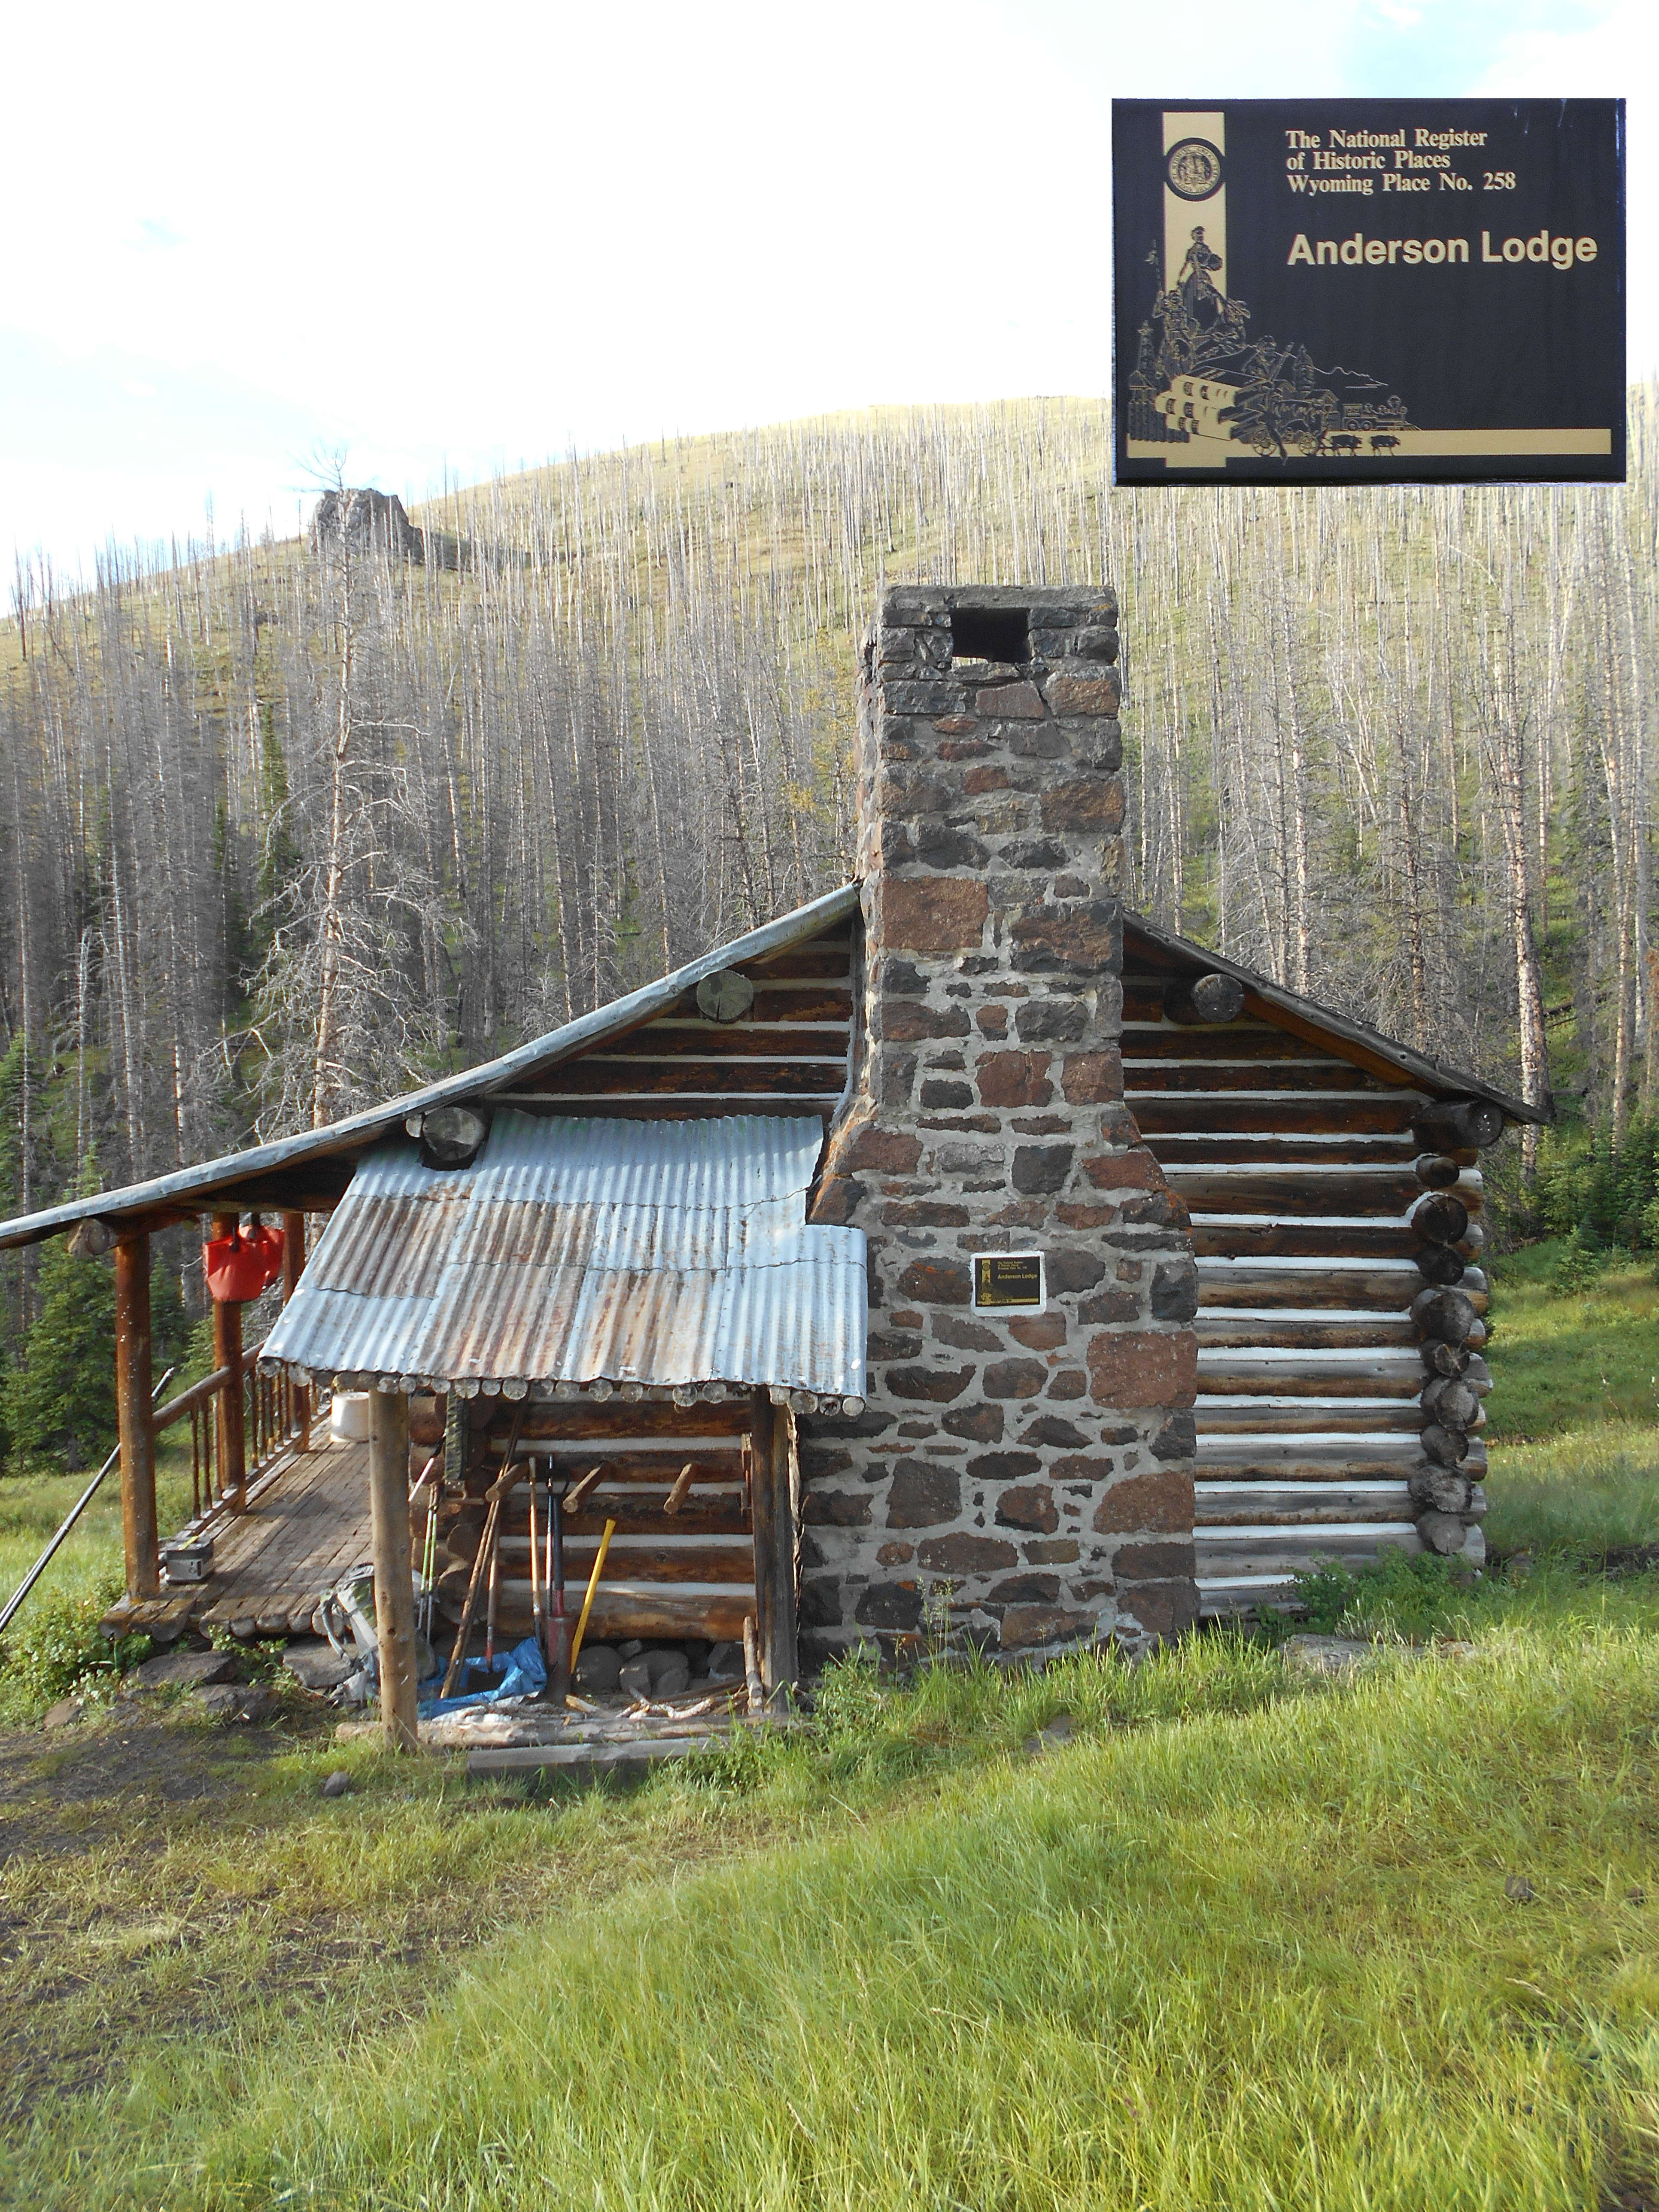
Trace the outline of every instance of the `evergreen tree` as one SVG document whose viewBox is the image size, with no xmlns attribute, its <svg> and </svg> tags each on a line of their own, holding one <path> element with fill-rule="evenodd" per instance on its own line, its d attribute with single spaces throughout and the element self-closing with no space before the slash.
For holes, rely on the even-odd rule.
<svg viewBox="0 0 1659 2212">
<path fill-rule="evenodd" d="M 113 1367 L 114 1295 L 112 1273 L 106 1261 L 71 1258 L 64 1243 L 55 1240 L 40 1273 L 38 1317 L 29 1333 L 21 1363 L 7 1380 L 4 1391 L 4 1418 L 14 1449 L 30 1455 L 60 1456 L 70 1472 L 76 1472 L 94 1455 L 101 1456 L 115 1438 L 116 1418 Z"/>
<path fill-rule="evenodd" d="M 115 1439 L 117 1420 L 113 1364 L 115 1289 L 108 1261 L 72 1257 L 64 1240 L 53 1239 L 46 1249 L 35 1285 L 35 1318 L 21 1346 L 21 1355 L 0 1386 L 0 1401 L 8 1455 L 59 1457 L 70 1473 L 79 1471 L 94 1455 L 101 1457 Z M 96 1154 L 88 1149 L 74 1195 L 89 1194 L 100 1187 L 100 1171 Z"/>
</svg>

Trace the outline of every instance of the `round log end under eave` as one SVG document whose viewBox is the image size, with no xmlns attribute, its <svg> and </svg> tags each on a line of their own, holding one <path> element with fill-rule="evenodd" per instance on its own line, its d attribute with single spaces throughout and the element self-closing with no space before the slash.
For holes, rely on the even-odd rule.
<svg viewBox="0 0 1659 2212">
<path fill-rule="evenodd" d="M 1459 1199 L 1445 1192 L 1434 1192 L 1419 1200 L 1412 1211 L 1410 1220 L 1413 1232 L 1429 1244 L 1449 1246 L 1457 1243 L 1468 1231 L 1470 1218 L 1468 1209 Z"/>
<path fill-rule="evenodd" d="M 429 1109 L 405 1124 L 417 1137 L 424 1163 L 436 1168 L 455 1168 L 469 1164 L 485 1142 L 490 1129 L 490 1117 L 485 1111 L 469 1106 L 451 1106 Z"/>
<path fill-rule="evenodd" d="M 735 1022 L 748 1013 L 754 1002 L 754 985 L 748 976 L 735 969 L 724 969 L 705 978 L 696 987 L 696 998 L 699 1011 L 708 1019 L 725 1024 Z"/>
<path fill-rule="evenodd" d="M 1484 1100 L 1466 1099 L 1437 1102 L 1424 1109 L 1413 1121 L 1414 1140 L 1429 1151 L 1442 1152 L 1486 1148 L 1497 1141 L 1506 1123 L 1502 1108 Z"/>
<path fill-rule="evenodd" d="M 1184 1025 L 1208 1025 L 1237 1021 L 1244 1007 L 1244 987 L 1237 979 L 1213 970 L 1193 978 L 1185 978 L 1165 984 L 1163 995 L 1164 1012 L 1170 1021 Z"/>
</svg>

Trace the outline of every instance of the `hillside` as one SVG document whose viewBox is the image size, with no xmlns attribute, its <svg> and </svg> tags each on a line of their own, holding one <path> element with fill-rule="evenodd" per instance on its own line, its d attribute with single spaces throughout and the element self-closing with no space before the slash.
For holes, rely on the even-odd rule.
<svg viewBox="0 0 1659 2212">
<path fill-rule="evenodd" d="M 1627 489 L 1108 492 L 1105 408 L 1078 398 L 875 412 L 591 457 L 453 493 L 415 517 L 455 543 L 455 565 L 372 554 L 320 560 L 304 540 L 188 550 L 164 573 L 136 574 L 116 558 L 77 596 L 28 576 L 1 636 L 0 1014 L 12 1048 L 0 1069 L 0 1204 L 36 1203 L 87 1172 L 117 1180 L 343 1109 L 368 1093 L 532 1033 L 838 879 L 848 866 L 854 641 L 884 579 L 1115 580 L 1122 592 L 1134 899 L 1152 914 L 1450 1059 L 1540 1093 L 1548 1083 L 1598 1114 L 1651 1102 L 1657 1054 L 1648 926 L 1659 402 L 1632 393 L 1633 477 Z"/>
</svg>

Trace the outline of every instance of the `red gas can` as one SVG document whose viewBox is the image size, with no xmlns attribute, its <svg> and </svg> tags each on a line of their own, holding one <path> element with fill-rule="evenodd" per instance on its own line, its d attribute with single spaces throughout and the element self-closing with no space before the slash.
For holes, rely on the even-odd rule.
<svg viewBox="0 0 1659 2212">
<path fill-rule="evenodd" d="M 257 1298 L 282 1273 L 284 1240 L 283 1230 L 265 1224 L 244 1233 L 239 1230 L 227 1237 L 210 1240 L 204 1247 L 204 1264 L 209 1291 L 216 1302 L 243 1304 Z"/>
</svg>

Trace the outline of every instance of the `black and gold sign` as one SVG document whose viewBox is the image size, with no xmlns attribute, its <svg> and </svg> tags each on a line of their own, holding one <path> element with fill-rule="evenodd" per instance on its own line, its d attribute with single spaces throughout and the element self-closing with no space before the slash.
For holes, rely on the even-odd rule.
<svg viewBox="0 0 1659 2212">
<path fill-rule="evenodd" d="M 1311 100 L 1207 104 L 1127 100 L 1112 105 L 1115 269 L 1115 477 L 1120 483 L 1625 480 L 1625 123 L 1623 101 Z"/>
<path fill-rule="evenodd" d="M 973 1262 L 974 1305 L 980 1309 L 1042 1310 L 1046 1304 L 1043 1260 L 1040 1252 L 976 1255 Z"/>
</svg>

